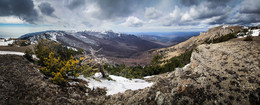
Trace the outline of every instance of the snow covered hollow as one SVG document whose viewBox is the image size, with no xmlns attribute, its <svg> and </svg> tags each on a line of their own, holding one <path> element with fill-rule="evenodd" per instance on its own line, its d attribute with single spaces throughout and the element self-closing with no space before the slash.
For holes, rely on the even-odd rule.
<svg viewBox="0 0 260 105">
<path fill-rule="evenodd" d="M 145 80 L 139 79 L 134 79 L 130 80 L 126 78 L 120 76 L 110 75 L 109 76 L 109 77 L 114 80 L 101 79 L 100 81 L 90 78 L 84 78 L 83 75 L 81 75 L 77 78 L 84 80 L 88 82 L 88 87 L 92 89 L 95 88 L 99 87 L 100 88 L 106 88 L 107 90 L 107 95 L 114 95 L 112 94 L 122 93 L 129 89 L 132 90 L 145 89 L 143 88 L 149 87 L 153 85 L 153 83 L 146 82 Z M 96 73 L 94 77 L 96 77 L 96 78 L 101 76 L 101 73 Z"/>
<path fill-rule="evenodd" d="M 260 30 L 260 29 L 254 29 L 252 30 L 248 30 L 248 32 L 247 33 L 251 31 L 253 33 L 250 35 L 255 36 L 259 36 Z M 248 35 L 245 35 L 241 34 L 244 36 L 240 36 L 237 38 L 243 38 L 247 36 Z"/>
<path fill-rule="evenodd" d="M 252 36 L 258 36 L 259 35 L 260 29 L 254 29 L 256 30 L 252 30 Z"/>
<path fill-rule="evenodd" d="M 230 26 L 228 25 L 223 25 L 222 28 L 224 29 Z"/>
<path fill-rule="evenodd" d="M 20 52 L 8 51 L 0 51 L 0 55 L 7 55 L 8 54 L 13 55 L 17 55 L 22 56 L 26 54 L 24 52 Z M 39 59 L 35 56 L 37 55 L 33 55 L 31 56 L 35 59 Z"/>
<path fill-rule="evenodd" d="M 6 41 L 5 39 L 0 39 L 0 46 L 8 46 L 8 45 L 13 43 L 14 41 L 15 40 L 10 40 Z"/>
</svg>

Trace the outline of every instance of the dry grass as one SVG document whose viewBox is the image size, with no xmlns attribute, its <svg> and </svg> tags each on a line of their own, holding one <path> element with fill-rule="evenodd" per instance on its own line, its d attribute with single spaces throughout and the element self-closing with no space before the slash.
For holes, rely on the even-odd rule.
<svg viewBox="0 0 260 105">
<path fill-rule="evenodd" d="M 21 47 L 13 46 L 0 46 L 0 51 L 10 51 L 21 52 L 25 52 L 26 49 L 32 49 L 33 51 L 34 45 L 30 45 L 28 46 L 19 46 Z"/>
</svg>

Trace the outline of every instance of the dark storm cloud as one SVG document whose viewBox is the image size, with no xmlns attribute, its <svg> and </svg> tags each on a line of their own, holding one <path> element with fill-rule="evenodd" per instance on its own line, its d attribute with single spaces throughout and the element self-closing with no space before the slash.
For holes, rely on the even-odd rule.
<svg viewBox="0 0 260 105">
<path fill-rule="evenodd" d="M 52 5 L 46 2 L 45 2 L 43 3 L 42 3 L 39 5 L 38 6 L 42 13 L 49 16 L 53 16 L 53 12 L 56 10 L 51 6 Z"/>
<path fill-rule="evenodd" d="M 246 25 L 250 25 L 251 23 L 255 23 L 260 22 L 260 17 L 259 19 L 260 15 L 256 14 L 242 14 L 238 13 L 233 17 L 234 18 L 227 22 L 229 24 L 235 24 Z"/>
<path fill-rule="evenodd" d="M 147 8 L 146 7 L 144 16 L 148 19 L 154 19 L 158 18 L 162 15 L 161 11 L 158 10 L 154 8 Z"/>
<path fill-rule="evenodd" d="M 227 21 L 227 23 L 232 24 L 248 25 L 252 25 L 254 23 L 259 23 L 260 21 L 260 6 L 259 8 L 260 1 L 258 0 L 242 0 L 241 4 L 240 2 L 240 7 L 238 11 L 230 20 L 231 21 Z"/>
<path fill-rule="evenodd" d="M 98 18 L 105 19 L 110 19 L 120 17 L 126 17 L 130 15 L 134 12 L 138 11 L 140 8 L 144 8 L 153 4 L 155 4 L 160 1 L 158 0 L 154 1 L 146 0 L 97 0 L 97 3 L 99 7 L 101 10 L 99 15 Z"/>
<path fill-rule="evenodd" d="M 233 8 L 233 7 L 237 6 L 233 4 L 231 6 L 230 4 L 236 1 L 234 0 L 179 0 L 179 1 L 182 6 L 179 5 L 178 7 L 173 10 L 173 13 L 172 13 L 170 18 L 164 20 L 162 25 L 167 26 L 171 26 L 175 25 L 179 26 L 192 25 L 197 25 L 202 23 L 205 24 L 213 25 L 216 24 L 224 24 L 228 19 L 230 14 L 231 16 Z M 186 10 L 182 8 L 187 8 Z"/>
<path fill-rule="evenodd" d="M 185 6 L 187 6 L 198 5 L 200 0 L 180 0 L 180 3 Z"/>
<path fill-rule="evenodd" d="M 212 25 L 217 24 L 225 24 L 227 20 L 227 18 L 230 16 L 228 14 L 226 15 L 219 16 L 219 18 L 215 19 L 208 23 L 208 24 Z"/>
<path fill-rule="evenodd" d="M 127 16 L 133 12 L 136 7 L 136 0 L 108 0 L 98 0 L 98 5 L 101 9 L 101 13 L 102 17 L 100 18 L 105 18 L 110 19 L 116 17 L 123 17 Z"/>
<path fill-rule="evenodd" d="M 72 10 L 81 6 L 84 6 L 86 1 L 87 0 L 69 0 L 67 6 L 68 8 Z"/>
<path fill-rule="evenodd" d="M 197 19 L 202 19 L 211 18 L 215 16 L 220 16 L 227 17 L 223 15 L 225 15 L 229 12 L 232 11 L 232 8 L 228 8 L 231 6 L 236 6 L 234 5 L 226 5 L 232 0 L 208 0 L 206 1 L 202 1 L 199 6 L 195 7 L 199 13 Z"/>
<path fill-rule="evenodd" d="M 247 1 L 244 0 L 241 5 L 240 13 L 241 11 L 241 13 L 252 14 L 260 14 L 260 4 L 259 6 L 260 2 L 259 0 L 253 1 L 255 0 L 245 0 Z"/>
<path fill-rule="evenodd" d="M 228 6 L 227 4 L 231 1 L 233 0 L 181 0 L 181 4 L 185 5 L 186 6 L 190 6 L 190 8 L 195 8 L 196 16 L 195 18 L 198 19 L 204 19 L 211 18 L 215 16 L 222 16 L 226 15 L 226 13 L 230 12 L 232 8 L 227 8 Z M 234 6 L 236 5 L 231 5 Z M 193 14 L 195 13 L 190 13 Z M 230 4 L 229 6 L 231 6 Z"/>
<path fill-rule="evenodd" d="M 213 8 L 214 8 L 221 5 L 227 5 L 225 4 L 229 2 L 233 0 L 179 0 L 181 4 L 185 6 L 189 6 L 198 5 L 202 3 L 207 3 L 212 4 L 208 6 L 211 6 Z"/>
<path fill-rule="evenodd" d="M 38 14 L 34 8 L 34 5 L 32 0 L 0 0 L 0 16 L 18 16 L 19 18 L 24 20 L 30 23 L 35 23 L 36 19 L 37 21 L 38 15 Z"/>
</svg>

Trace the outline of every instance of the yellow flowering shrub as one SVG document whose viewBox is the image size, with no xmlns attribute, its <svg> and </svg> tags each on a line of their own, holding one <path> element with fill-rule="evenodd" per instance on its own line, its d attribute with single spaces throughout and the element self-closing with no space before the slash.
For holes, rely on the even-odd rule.
<svg viewBox="0 0 260 105">
<path fill-rule="evenodd" d="M 67 60 L 62 60 L 58 57 L 57 59 L 54 55 L 55 55 L 54 52 L 50 52 L 48 57 L 43 59 L 45 60 L 43 62 L 45 66 L 41 67 L 40 70 L 47 76 L 51 77 L 51 81 L 56 84 L 63 84 L 66 82 L 66 78 L 71 77 L 75 78 L 82 74 L 85 76 L 89 76 L 94 74 L 93 68 L 89 66 L 89 65 L 87 62 L 89 61 L 85 59 L 87 58 L 82 57 L 78 59 L 72 56 Z"/>
<path fill-rule="evenodd" d="M 53 73 L 54 77 L 52 78 L 51 79 L 52 82 L 56 84 L 63 85 L 66 81 L 63 77 L 60 72 L 56 72 L 58 73 Z"/>
</svg>

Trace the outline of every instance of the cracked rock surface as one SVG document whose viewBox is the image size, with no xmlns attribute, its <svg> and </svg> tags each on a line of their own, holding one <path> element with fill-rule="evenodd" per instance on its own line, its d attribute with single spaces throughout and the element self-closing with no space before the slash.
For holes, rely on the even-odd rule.
<svg viewBox="0 0 260 105">
<path fill-rule="evenodd" d="M 100 102 L 96 104 L 115 104 L 144 104 L 173 105 L 180 104 L 178 105 L 195 104 L 201 105 L 202 104 L 208 105 L 217 104 L 222 105 L 220 104 L 246 105 L 250 104 L 255 105 L 259 104 L 260 100 L 260 51 L 259 42 L 255 41 L 245 42 L 247 41 L 229 41 L 224 43 L 212 44 L 205 44 L 198 46 L 197 51 L 192 52 L 191 63 L 185 68 L 179 68 L 174 71 L 167 74 L 155 76 L 150 81 L 155 81 L 154 85 L 145 89 L 141 90 L 133 91 L 128 91 L 123 94 L 118 94 L 111 96 L 104 96 L 97 100 L 89 99 L 87 101 Z"/>
<path fill-rule="evenodd" d="M 94 97 L 87 96 L 76 87 L 69 89 L 64 89 L 49 82 L 37 69 L 22 57 L 9 55 L 4 56 L 0 56 L 0 104 L 65 104 L 63 103 L 72 104 L 102 104 L 135 105 L 139 104 L 146 105 L 152 105 L 156 104 L 161 105 L 180 105 L 193 104 L 202 105 L 200 104 L 209 105 L 215 104 L 220 105 L 224 104 L 231 105 L 259 105 L 260 101 L 260 42 L 256 41 L 228 41 L 223 43 L 211 44 L 204 44 L 197 47 L 192 54 L 190 64 L 184 68 L 177 68 L 175 71 L 155 76 L 148 79 L 155 83 L 150 87 L 134 91 L 127 90 L 125 93 L 121 93 L 109 96 L 101 95 L 103 96 L 92 96 Z"/>
</svg>

